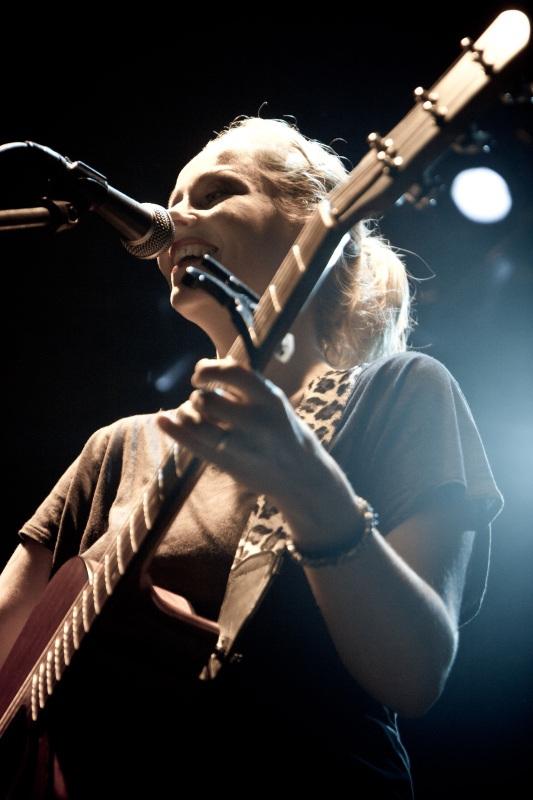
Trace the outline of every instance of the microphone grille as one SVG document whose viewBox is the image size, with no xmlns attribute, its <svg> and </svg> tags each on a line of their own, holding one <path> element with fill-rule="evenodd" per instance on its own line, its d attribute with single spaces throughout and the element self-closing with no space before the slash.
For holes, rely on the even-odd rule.
<svg viewBox="0 0 533 800">
<path fill-rule="evenodd" d="M 143 238 L 134 241 L 122 240 L 123 245 L 129 253 L 140 259 L 153 259 L 169 248 L 174 238 L 175 228 L 172 218 L 166 209 L 158 205 L 147 203 L 140 204 L 151 212 L 154 224 L 151 229 Z"/>
</svg>

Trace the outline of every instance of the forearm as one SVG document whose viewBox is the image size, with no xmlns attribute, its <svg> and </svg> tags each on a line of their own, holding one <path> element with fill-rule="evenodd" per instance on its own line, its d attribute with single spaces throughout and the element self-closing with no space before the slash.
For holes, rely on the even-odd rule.
<svg viewBox="0 0 533 800">
<path fill-rule="evenodd" d="M 377 699 L 405 716 L 417 716 L 424 713 L 438 698 L 454 659 L 457 646 L 457 634 L 447 609 L 439 595 L 405 563 L 378 533 L 374 533 L 358 557 L 343 565 L 316 569 L 306 568 L 306 574 L 340 657 L 348 670 L 366 691 Z"/>
<path fill-rule="evenodd" d="M 389 537 L 396 544 L 396 549 L 376 531 L 366 538 L 356 556 L 348 562 L 330 567 L 305 568 L 306 574 L 340 657 L 350 673 L 370 695 L 406 716 L 416 716 L 424 712 L 438 698 L 454 659 L 457 647 L 457 626 L 451 603 L 444 602 L 445 582 L 440 577 L 451 565 L 447 552 L 438 542 L 449 540 L 449 553 L 455 552 L 459 540 L 447 513 L 425 514 L 410 518 Z M 307 484 L 299 482 L 299 486 L 321 486 L 322 490 L 290 502 L 280 494 L 278 500 L 287 519 L 295 545 L 309 556 L 350 549 L 350 537 L 357 543 L 365 524 L 361 506 L 342 472 L 334 468 L 329 474 L 317 475 Z"/>
</svg>

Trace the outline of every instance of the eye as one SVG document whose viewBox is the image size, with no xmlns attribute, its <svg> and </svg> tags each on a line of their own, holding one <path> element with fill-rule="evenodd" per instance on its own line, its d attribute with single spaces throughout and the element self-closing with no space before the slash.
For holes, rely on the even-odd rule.
<svg viewBox="0 0 533 800">
<path fill-rule="evenodd" d="M 230 193 L 229 189 L 223 187 L 219 187 L 208 192 L 204 196 L 204 200 L 207 205 L 214 203 L 221 199 L 222 197 L 226 196 Z"/>
</svg>

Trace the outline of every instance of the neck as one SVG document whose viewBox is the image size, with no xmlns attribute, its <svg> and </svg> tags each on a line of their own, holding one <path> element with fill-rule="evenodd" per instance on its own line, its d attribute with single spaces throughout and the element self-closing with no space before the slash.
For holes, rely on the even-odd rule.
<svg viewBox="0 0 533 800">
<path fill-rule="evenodd" d="M 297 318 L 291 329 L 294 339 L 294 352 L 286 363 L 282 363 L 274 356 L 264 370 L 264 375 L 283 390 L 294 406 L 298 405 L 306 387 L 311 380 L 329 368 L 328 364 L 324 361 L 316 340 L 316 335 L 311 313 L 304 311 Z M 218 357 L 225 357 L 235 339 L 235 330 L 232 325 L 220 325 L 220 320 L 217 320 L 218 324 L 213 326 L 215 330 L 209 331 L 206 327 L 206 331 L 214 343 Z"/>
<path fill-rule="evenodd" d="M 292 363 L 292 358 L 288 363 L 283 364 L 275 359 L 265 371 L 265 376 L 271 380 L 284 391 L 294 408 L 298 406 L 302 399 L 306 388 L 311 381 L 330 368 L 324 361 L 318 359 L 304 365 L 300 362 L 296 365 Z M 292 357 L 296 359 L 296 354 Z"/>
<path fill-rule="evenodd" d="M 304 313 L 298 317 L 291 330 L 295 340 L 293 353 L 287 362 L 283 363 L 276 358 L 272 358 L 264 372 L 265 376 L 282 389 L 295 407 L 299 404 L 306 388 L 310 381 L 327 370 L 329 366 L 324 360 L 316 341 L 315 331 L 310 315 Z"/>
</svg>

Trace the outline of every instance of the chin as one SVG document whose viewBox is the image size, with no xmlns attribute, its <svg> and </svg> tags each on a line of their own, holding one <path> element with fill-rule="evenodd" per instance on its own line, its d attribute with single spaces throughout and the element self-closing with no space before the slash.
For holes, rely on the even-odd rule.
<svg viewBox="0 0 533 800">
<path fill-rule="evenodd" d="M 175 311 L 192 322 L 199 324 L 207 315 L 212 316 L 216 311 L 215 301 L 200 290 L 192 290 L 185 287 L 175 286 L 171 289 L 170 301 L 172 306 Z"/>
</svg>

